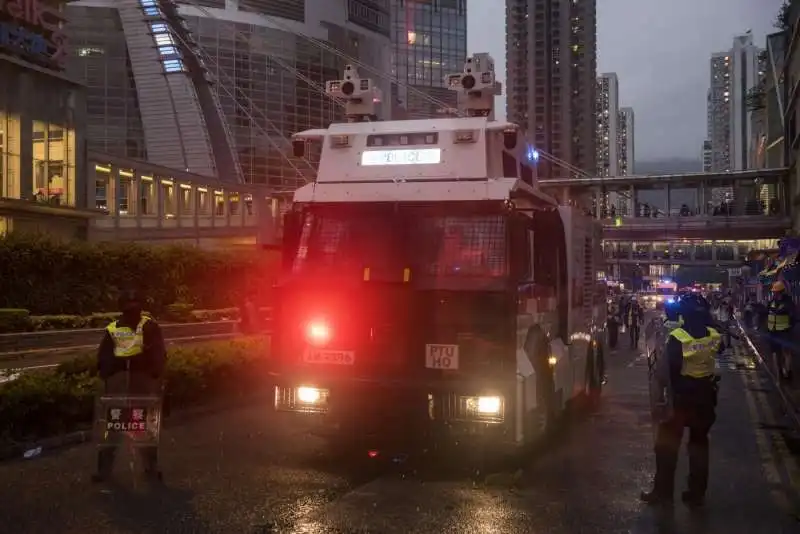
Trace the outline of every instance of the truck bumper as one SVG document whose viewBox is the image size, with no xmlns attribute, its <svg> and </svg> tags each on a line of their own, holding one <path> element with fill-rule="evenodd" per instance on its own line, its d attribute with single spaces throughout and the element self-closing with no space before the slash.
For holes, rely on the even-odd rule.
<svg viewBox="0 0 800 534">
<path fill-rule="evenodd" d="M 292 425 L 330 440 L 350 440 L 364 446 L 378 449 L 395 448 L 425 448 L 460 443 L 490 444 L 493 449 L 515 450 L 513 424 L 513 388 L 491 388 L 491 393 L 466 386 L 453 388 L 445 386 L 409 387 L 405 385 L 346 383 L 312 386 L 299 385 L 283 382 L 275 385 L 274 409 L 287 415 Z"/>
</svg>

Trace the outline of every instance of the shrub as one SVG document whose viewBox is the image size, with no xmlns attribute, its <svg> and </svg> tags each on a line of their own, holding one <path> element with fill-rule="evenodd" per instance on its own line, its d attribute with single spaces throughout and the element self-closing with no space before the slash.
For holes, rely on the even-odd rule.
<svg viewBox="0 0 800 534">
<path fill-rule="evenodd" d="M 4 309 L 0 308 L 0 332 L 12 332 L 25 330 L 27 326 L 30 314 L 29 310 L 23 309 Z"/>
<path fill-rule="evenodd" d="M 94 354 L 88 352 L 58 366 L 53 373 L 34 372 L 26 373 L 17 379 L 0 386 L 0 420 L 4 423 L 0 431 L 0 440 L 18 442 L 42 438 L 88 426 L 92 420 L 95 398 L 100 386 Z M 266 360 L 269 352 L 268 337 L 253 337 L 227 341 L 215 341 L 175 347 L 169 350 L 166 371 L 166 402 L 173 407 L 193 406 L 228 396 L 234 396 L 262 388 L 265 383 Z"/>
<path fill-rule="evenodd" d="M 193 314 L 192 314 L 194 306 L 192 304 L 180 303 L 175 303 L 167 306 L 164 316 L 166 320 L 178 322 L 188 322 L 194 318 Z"/>
<path fill-rule="evenodd" d="M 240 316 L 240 312 L 239 308 L 225 308 L 218 310 L 193 310 L 192 315 L 195 321 L 200 322 L 207 322 L 231 320 L 238 320 Z"/>
<path fill-rule="evenodd" d="M 148 299 L 147 307 L 160 317 L 170 304 L 178 302 L 200 309 L 218 309 L 235 306 L 246 292 L 262 303 L 267 301 L 279 260 L 278 253 L 260 250 L 212 251 L 186 246 L 156 246 L 127 243 L 60 242 L 41 236 L 19 235 L 13 233 L 0 238 L 0 307 L 29 310 L 32 315 L 60 315 L 67 314 L 87 316 L 99 310 L 115 309 L 118 289 L 132 285 L 141 290 Z"/>
</svg>

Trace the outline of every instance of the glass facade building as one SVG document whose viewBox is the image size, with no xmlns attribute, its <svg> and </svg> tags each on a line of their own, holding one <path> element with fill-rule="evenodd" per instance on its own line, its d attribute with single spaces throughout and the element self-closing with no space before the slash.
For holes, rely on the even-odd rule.
<svg viewBox="0 0 800 534">
<path fill-rule="evenodd" d="M 313 43 L 309 36 L 386 73 L 390 64 L 389 21 L 388 1 L 279 0 L 171 2 L 179 15 L 172 37 L 161 39 L 148 10 L 166 10 L 162 3 L 150 8 L 147 0 L 74 1 L 68 5 L 72 51 L 68 64 L 69 71 L 88 86 L 89 149 L 153 162 L 227 180 L 219 164 L 201 162 L 201 156 L 187 157 L 182 153 L 218 151 L 212 136 L 223 129 L 245 183 L 267 184 L 277 190 L 292 190 L 314 176 L 316 162 L 294 159 L 288 137 L 299 130 L 325 127 L 342 116 L 342 110 L 317 90 L 326 81 L 339 78 L 345 63 L 337 54 Z M 152 66 L 151 57 L 161 59 L 162 67 L 158 73 L 145 71 Z M 175 89 L 180 79 L 189 79 L 191 84 Z M 389 83 L 382 84 L 383 94 L 389 94 Z M 214 94 L 204 98 L 206 87 Z M 153 110 L 163 101 L 162 112 Z M 216 129 L 213 120 L 222 121 Z"/>
<path fill-rule="evenodd" d="M 445 75 L 462 72 L 467 53 L 467 17 L 466 0 L 391 0 L 392 20 L 392 74 L 399 80 L 438 100 L 447 103 L 450 108 L 457 108 L 457 96 L 455 92 L 448 90 L 445 84 Z M 394 86 L 393 97 L 406 110 L 407 118 L 423 118 L 439 116 L 443 113 L 442 106 L 430 102 L 418 94 L 410 93 L 404 87 Z"/>
</svg>

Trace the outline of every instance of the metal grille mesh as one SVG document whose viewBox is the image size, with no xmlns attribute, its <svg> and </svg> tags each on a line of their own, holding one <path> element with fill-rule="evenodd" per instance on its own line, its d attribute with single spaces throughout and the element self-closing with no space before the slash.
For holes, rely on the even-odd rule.
<svg viewBox="0 0 800 534">
<path fill-rule="evenodd" d="M 466 217 L 452 216 L 428 217 L 414 221 L 413 226 L 418 256 L 421 260 L 419 267 L 421 274 L 429 276 L 502 276 L 506 274 L 507 259 L 506 240 L 506 222 L 503 216 Z"/>
</svg>

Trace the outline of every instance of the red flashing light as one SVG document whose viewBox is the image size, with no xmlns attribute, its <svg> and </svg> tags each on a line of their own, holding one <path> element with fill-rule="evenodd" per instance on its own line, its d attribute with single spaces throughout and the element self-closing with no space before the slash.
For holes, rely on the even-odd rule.
<svg viewBox="0 0 800 534">
<path fill-rule="evenodd" d="M 373 459 L 379 456 L 379 454 L 380 454 L 378 450 L 369 450 L 368 453 L 369 458 L 373 458 Z"/>
<path fill-rule="evenodd" d="M 308 323 L 306 327 L 306 337 L 308 342 L 313 345 L 320 346 L 327 344 L 330 341 L 332 332 L 330 327 L 327 322 L 320 320 L 315 320 Z"/>
</svg>

